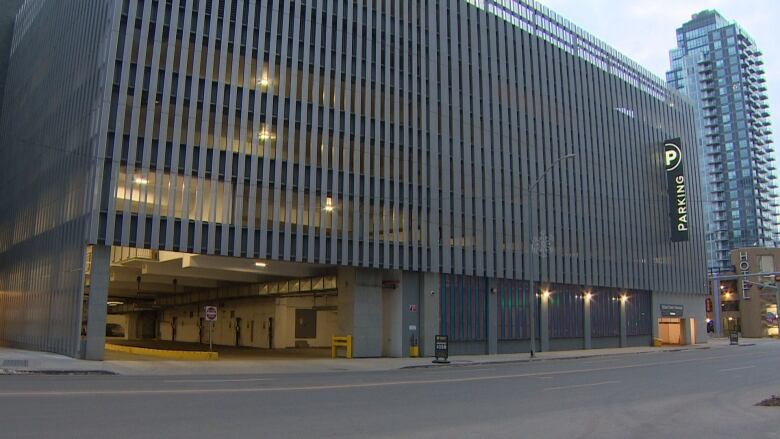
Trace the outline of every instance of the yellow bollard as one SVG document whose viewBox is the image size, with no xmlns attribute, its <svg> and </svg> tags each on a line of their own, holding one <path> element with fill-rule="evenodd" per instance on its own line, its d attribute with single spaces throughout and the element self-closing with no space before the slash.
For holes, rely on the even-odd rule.
<svg viewBox="0 0 780 439">
<path fill-rule="evenodd" d="M 338 348 L 345 348 L 345 357 L 352 359 L 352 338 L 351 334 L 346 336 L 332 336 L 332 358 L 336 358 L 337 354 Z"/>
</svg>

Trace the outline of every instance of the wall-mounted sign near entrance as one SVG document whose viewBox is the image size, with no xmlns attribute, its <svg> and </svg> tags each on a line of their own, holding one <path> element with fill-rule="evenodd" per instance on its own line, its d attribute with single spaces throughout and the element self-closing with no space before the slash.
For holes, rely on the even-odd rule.
<svg viewBox="0 0 780 439">
<path fill-rule="evenodd" d="M 660 304 L 661 316 L 666 317 L 682 317 L 684 309 L 683 305 L 665 304 Z"/>
<path fill-rule="evenodd" d="M 675 139 L 664 141 L 664 163 L 667 174 L 667 180 L 671 222 L 671 241 L 676 242 L 689 241 L 689 221 L 686 188 L 686 181 L 684 173 L 684 166 L 682 154 L 681 139 Z"/>
</svg>

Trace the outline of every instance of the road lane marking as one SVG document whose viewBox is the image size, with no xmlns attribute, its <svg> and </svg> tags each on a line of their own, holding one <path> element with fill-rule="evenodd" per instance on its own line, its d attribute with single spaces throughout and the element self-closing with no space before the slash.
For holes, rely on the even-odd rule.
<svg viewBox="0 0 780 439">
<path fill-rule="evenodd" d="M 622 381 L 605 381 L 603 382 L 593 383 L 573 385 L 564 386 L 550 387 L 542 389 L 545 391 L 558 390 L 562 390 L 580 388 L 599 386 L 603 385 L 616 384 L 620 383 Z"/>
<path fill-rule="evenodd" d="M 0 398 L 25 397 L 66 397 L 89 396 L 142 395 L 210 394 L 229 393 L 255 393 L 297 391 L 338 390 L 409 385 L 456 383 L 463 382 L 475 382 L 527 378 L 538 378 L 542 376 L 567 375 L 573 374 L 654 367 L 668 365 L 710 361 L 715 359 L 732 358 L 746 358 L 745 354 L 739 355 L 728 355 L 697 358 L 606 367 L 557 371 L 530 372 L 524 373 L 470 377 L 456 377 L 421 380 L 407 380 L 345 384 L 278 387 L 261 387 L 190 389 L 147 389 L 125 390 L 96 390 L 74 391 L 22 391 L 0 392 Z"/>
<path fill-rule="evenodd" d="M 457 366 L 459 367 L 442 368 L 426 369 L 422 370 L 426 373 L 461 372 L 473 372 L 494 371 L 498 369 L 494 368 L 481 368 L 466 366 Z"/>
<path fill-rule="evenodd" d="M 719 372 L 726 372 L 740 370 L 755 368 L 757 366 L 753 365 L 750 365 L 752 366 L 737 367 L 733 368 L 723 369 L 719 370 Z"/>
<path fill-rule="evenodd" d="M 190 379 L 168 380 L 163 380 L 163 382 L 172 383 L 216 383 L 239 382 L 251 382 L 266 381 L 273 380 L 270 378 L 253 378 L 249 379 Z"/>
</svg>

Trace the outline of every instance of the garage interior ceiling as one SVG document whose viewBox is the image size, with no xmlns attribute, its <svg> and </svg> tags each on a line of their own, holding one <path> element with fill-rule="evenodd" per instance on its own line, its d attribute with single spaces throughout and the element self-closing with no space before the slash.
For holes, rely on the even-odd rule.
<svg viewBox="0 0 780 439">
<path fill-rule="evenodd" d="M 280 280 L 320 276 L 332 273 L 334 267 L 302 263 L 257 260 L 253 259 L 191 254 L 166 251 L 160 251 L 114 247 L 111 253 L 111 260 L 109 280 L 109 299 L 147 299 L 175 294 L 205 291 L 223 287 L 271 282 Z"/>
</svg>

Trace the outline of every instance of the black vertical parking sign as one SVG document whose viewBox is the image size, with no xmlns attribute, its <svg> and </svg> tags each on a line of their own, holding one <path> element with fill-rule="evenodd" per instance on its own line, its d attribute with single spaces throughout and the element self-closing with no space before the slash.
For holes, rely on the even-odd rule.
<svg viewBox="0 0 780 439">
<path fill-rule="evenodd" d="M 671 242 L 681 242 L 689 240 L 689 223 L 687 191 L 687 182 L 684 173 L 684 168 L 681 143 L 681 139 L 675 139 L 664 141 L 664 161 L 667 177 L 670 212 L 671 224 Z"/>
</svg>

